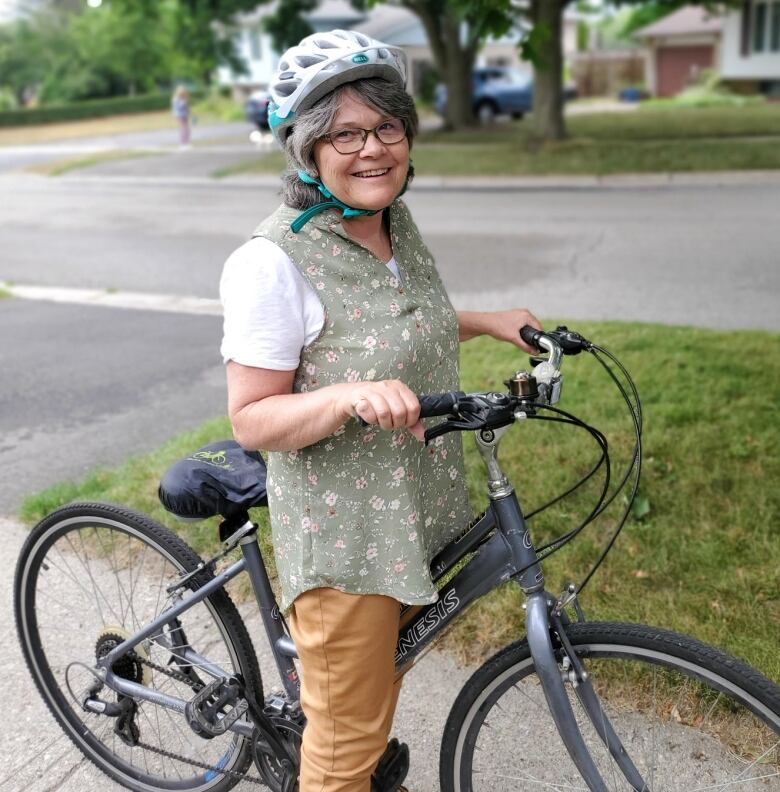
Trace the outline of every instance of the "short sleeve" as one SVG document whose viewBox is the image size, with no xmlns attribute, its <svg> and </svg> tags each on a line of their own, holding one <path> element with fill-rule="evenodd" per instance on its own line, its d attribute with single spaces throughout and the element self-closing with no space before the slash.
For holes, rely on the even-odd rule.
<svg viewBox="0 0 780 792">
<path fill-rule="evenodd" d="M 224 315 L 223 334 L 221 352 L 224 363 L 232 360 L 243 365 L 278 370 L 294 370 L 299 366 L 301 349 L 321 330 L 324 319 L 324 312 L 318 298 L 284 251 L 268 239 L 259 237 L 251 240 L 236 250 L 226 261 L 220 282 L 220 294 Z"/>
</svg>

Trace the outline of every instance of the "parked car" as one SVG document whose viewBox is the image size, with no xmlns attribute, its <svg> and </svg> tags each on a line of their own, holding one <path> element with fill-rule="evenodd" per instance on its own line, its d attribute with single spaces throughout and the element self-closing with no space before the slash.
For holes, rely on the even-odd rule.
<svg viewBox="0 0 780 792">
<path fill-rule="evenodd" d="M 244 106 L 246 119 L 257 126 L 259 130 L 265 130 L 269 129 L 268 116 L 268 105 L 271 98 L 269 93 L 265 91 L 255 91 L 247 99 Z"/>
<path fill-rule="evenodd" d="M 516 68 L 504 67 L 485 67 L 474 70 L 472 77 L 473 107 L 475 117 L 483 124 L 492 123 L 498 115 L 510 115 L 516 119 L 522 118 L 524 114 L 531 111 L 533 102 L 533 77 L 531 73 Z M 447 86 L 440 83 L 436 88 L 434 104 L 436 111 L 442 116 L 446 116 L 447 100 Z M 564 98 L 568 100 L 576 97 L 576 89 L 567 86 L 564 91 Z"/>
</svg>

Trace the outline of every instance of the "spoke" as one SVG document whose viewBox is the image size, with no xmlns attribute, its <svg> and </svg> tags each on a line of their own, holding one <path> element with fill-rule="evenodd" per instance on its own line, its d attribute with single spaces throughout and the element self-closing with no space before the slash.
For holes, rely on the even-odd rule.
<svg viewBox="0 0 780 792">
<path fill-rule="evenodd" d="M 690 792 L 708 792 L 711 790 L 718 790 L 732 788 L 732 787 L 753 781 L 762 781 L 774 777 L 780 777 L 780 771 L 776 771 L 765 775 L 756 776 L 749 778 L 737 778 L 724 782 L 700 787 L 690 790 Z"/>
<path fill-rule="evenodd" d="M 750 764 L 744 768 L 742 772 L 737 776 L 735 780 L 740 779 L 743 775 L 749 771 L 758 764 L 773 751 L 777 749 L 780 745 L 780 741 L 778 741 L 772 746 L 771 746 L 759 756 Z"/>
<path fill-rule="evenodd" d="M 488 774 L 487 777 L 510 781 L 523 782 L 528 782 L 551 789 L 568 790 L 575 790 L 578 792 L 588 792 L 587 787 L 580 786 L 576 786 L 572 784 L 555 783 L 543 781 L 529 774 L 515 775 L 509 775 L 495 772 Z M 481 771 L 479 775 L 484 775 Z"/>
</svg>

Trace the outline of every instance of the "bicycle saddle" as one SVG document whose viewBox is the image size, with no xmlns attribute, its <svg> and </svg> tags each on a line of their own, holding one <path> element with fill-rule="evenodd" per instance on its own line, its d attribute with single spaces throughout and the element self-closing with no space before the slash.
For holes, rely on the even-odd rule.
<svg viewBox="0 0 780 792">
<path fill-rule="evenodd" d="M 206 445 L 171 466 L 162 477 L 158 491 L 159 499 L 166 510 L 181 518 L 202 519 L 218 515 L 226 519 L 240 515 L 253 507 L 267 505 L 266 486 L 266 465 L 258 452 L 247 452 L 236 441 L 228 440 Z"/>
</svg>

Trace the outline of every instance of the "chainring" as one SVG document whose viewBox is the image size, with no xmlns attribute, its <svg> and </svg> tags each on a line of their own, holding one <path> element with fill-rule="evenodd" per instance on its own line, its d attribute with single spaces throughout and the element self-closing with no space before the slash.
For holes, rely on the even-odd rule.
<svg viewBox="0 0 780 792">
<path fill-rule="evenodd" d="M 254 762 L 264 781 L 273 792 L 283 792 L 284 772 L 280 765 L 279 758 L 263 738 L 259 730 L 255 728 L 252 738 L 252 754 Z M 274 726 L 288 751 L 288 758 L 293 762 L 296 769 L 296 777 L 300 762 L 300 750 L 303 731 L 303 725 L 293 720 L 280 716 L 270 716 L 269 720 Z M 298 788 L 296 782 L 294 789 Z"/>
</svg>

